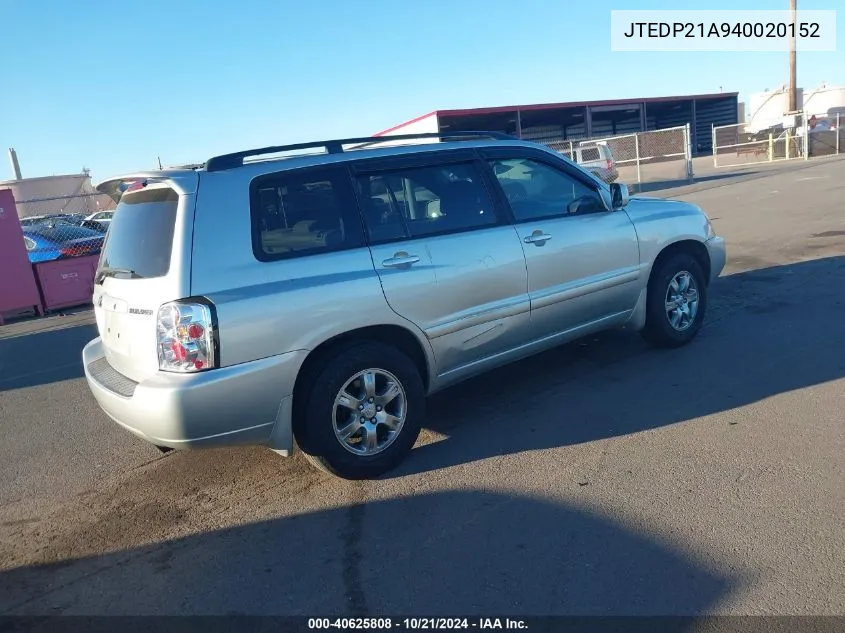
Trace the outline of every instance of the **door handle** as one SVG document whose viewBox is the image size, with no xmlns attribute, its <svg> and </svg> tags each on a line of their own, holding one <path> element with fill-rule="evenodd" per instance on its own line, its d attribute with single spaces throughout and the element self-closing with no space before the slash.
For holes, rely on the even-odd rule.
<svg viewBox="0 0 845 633">
<path fill-rule="evenodd" d="M 524 238 L 524 242 L 528 244 L 534 244 L 538 246 L 542 246 L 546 242 L 552 238 L 552 236 L 541 231 L 537 230 L 532 233 L 531 235 Z"/>
<path fill-rule="evenodd" d="M 392 257 L 384 260 L 381 264 L 385 267 L 408 267 L 420 261 L 420 257 L 403 252 L 398 252 Z"/>
</svg>

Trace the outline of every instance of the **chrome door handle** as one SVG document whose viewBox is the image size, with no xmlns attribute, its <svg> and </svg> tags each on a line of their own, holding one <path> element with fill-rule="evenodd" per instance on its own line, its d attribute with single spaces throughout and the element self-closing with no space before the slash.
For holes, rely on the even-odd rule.
<svg viewBox="0 0 845 633">
<path fill-rule="evenodd" d="M 392 257 L 384 260 L 381 264 L 385 267 L 407 267 L 420 261 L 420 257 L 402 252 L 396 254 Z"/>
<path fill-rule="evenodd" d="M 530 235 L 524 238 L 524 242 L 528 244 L 542 245 L 546 242 L 552 238 L 552 236 L 548 234 L 544 233 L 540 231 L 536 231 Z"/>
</svg>

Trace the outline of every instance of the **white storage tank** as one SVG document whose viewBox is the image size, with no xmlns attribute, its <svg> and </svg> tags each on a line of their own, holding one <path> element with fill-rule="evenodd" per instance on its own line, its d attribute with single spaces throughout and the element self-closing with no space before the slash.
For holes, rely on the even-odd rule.
<svg viewBox="0 0 845 633">
<path fill-rule="evenodd" d="M 840 87 L 823 85 L 814 90 L 805 92 L 803 100 L 804 107 L 804 111 L 810 114 L 813 114 L 820 118 L 824 117 L 836 119 L 837 113 L 845 118 L 845 87 Z"/>
<path fill-rule="evenodd" d="M 748 119 L 748 130 L 754 132 L 781 124 L 785 113 L 789 111 L 789 99 L 788 88 L 784 86 L 774 90 L 753 94 L 749 96 Z M 837 112 L 845 116 L 845 87 L 822 85 L 817 88 L 810 90 L 797 89 L 797 101 L 799 108 L 819 118 L 830 118 L 835 120 Z"/>
<path fill-rule="evenodd" d="M 771 91 L 767 91 L 750 95 L 748 111 L 748 132 L 755 132 L 781 124 L 785 115 L 789 110 L 789 92 L 786 86 Z M 798 87 L 796 99 L 798 104 L 802 103 L 803 90 Z"/>
</svg>

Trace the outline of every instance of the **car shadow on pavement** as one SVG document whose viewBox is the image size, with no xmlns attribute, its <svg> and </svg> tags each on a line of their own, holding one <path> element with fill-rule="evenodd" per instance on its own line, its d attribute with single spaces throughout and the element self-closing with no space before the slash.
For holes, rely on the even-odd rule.
<svg viewBox="0 0 845 633">
<path fill-rule="evenodd" d="M 714 612 L 720 601 L 746 583 L 747 579 L 704 563 L 691 554 L 611 518 L 543 499 L 477 490 L 440 492 L 347 506 L 221 529 L 139 547 L 123 542 L 123 534 L 137 532 L 129 526 L 149 521 L 147 505 L 129 505 L 118 515 L 105 515 L 74 532 L 44 539 L 40 555 L 58 562 L 26 565 L 0 572 L 0 615 L 238 615 L 428 615 L 698 615 Z M 164 529 L 176 532 L 183 517 L 173 513 Z M 154 530 L 144 535 L 154 541 Z"/>
<path fill-rule="evenodd" d="M 84 346 L 98 335 L 94 324 L 84 324 L 64 328 L 30 333 L 8 338 L 0 338 L 0 392 L 23 388 L 49 384 L 82 377 L 84 373 L 82 365 L 81 353 Z"/>
<path fill-rule="evenodd" d="M 669 179 L 657 181 L 649 181 L 637 184 L 637 183 L 630 185 L 632 191 L 632 195 L 638 195 L 691 185 L 709 182 L 727 180 L 738 178 L 744 178 L 756 174 L 756 171 L 728 171 L 730 172 L 694 177 L 692 179 L 682 178 Z"/>
<path fill-rule="evenodd" d="M 711 284 L 707 317 L 697 340 L 684 348 L 656 351 L 634 333 L 616 330 L 567 345 L 496 370 L 433 395 L 429 403 L 425 426 L 447 438 L 415 448 L 404 464 L 385 478 L 435 470 L 496 456 L 573 445 L 681 423 L 747 405 L 775 395 L 845 377 L 845 359 L 840 342 L 845 338 L 845 323 L 841 317 L 845 296 L 836 290 L 845 276 L 845 257 L 840 256 L 728 275 Z"/>
</svg>

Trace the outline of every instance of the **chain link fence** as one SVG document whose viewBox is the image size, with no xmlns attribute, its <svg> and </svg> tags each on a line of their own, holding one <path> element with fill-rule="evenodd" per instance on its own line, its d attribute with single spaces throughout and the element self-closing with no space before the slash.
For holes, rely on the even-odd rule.
<svg viewBox="0 0 845 633">
<path fill-rule="evenodd" d="M 522 134 L 522 138 L 543 144 L 587 168 L 606 181 L 616 181 L 626 184 L 634 191 L 642 191 L 658 185 L 690 180 L 693 176 L 689 125 L 606 137 L 574 139 L 560 139 L 558 128 L 552 128 L 548 131 L 534 128 Z"/>
<path fill-rule="evenodd" d="M 807 131 L 808 145 L 807 152 L 809 157 L 836 155 L 845 152 L 845 132 L 840 124 L 845 123 L 845 113 L 838 111 L 834 113 L 826 112 L 807 115 Z"/>
<path fill-rule="evenodd" d="M 72 195 L 47 197 L 16 201 L 17 208 L 29 261 L 33 264 L 99 254 L 115 208 L 114 200 L 100 193 L 82 193 Z"/>
<path fill-rule="evenodd" d="M 732 167 L 794 159 L 807 159 L 815 156 L 836 155 L 845 149 L 845 137 L 840 124 L 844 118 L 841 113 L 829 114 L 799 113 L 783 124 L 763 129 L 753 129 L 746 123 L 723 126 L 713 126 L 712 131 L 713 159 L 715 167 Z"/>
</svg>

